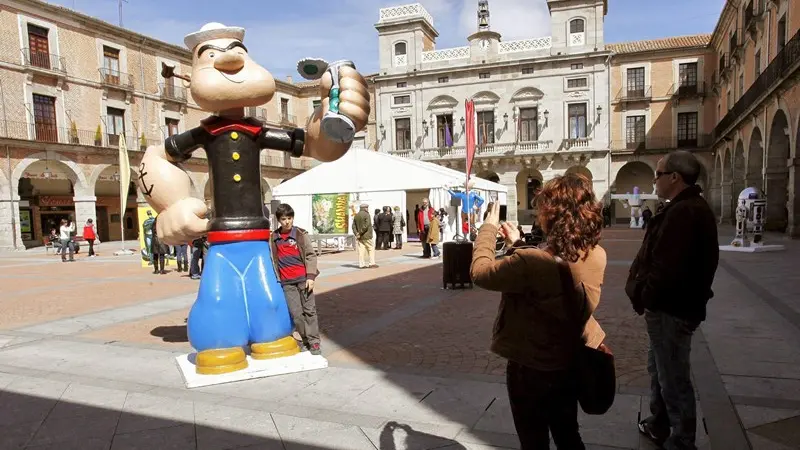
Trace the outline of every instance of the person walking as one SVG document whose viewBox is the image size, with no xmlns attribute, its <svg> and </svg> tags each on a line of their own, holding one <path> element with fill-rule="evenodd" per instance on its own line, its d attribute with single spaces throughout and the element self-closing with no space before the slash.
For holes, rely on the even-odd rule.
<svg viewBox="0 0 800 450">
<path fill-rule="evenodd" d="M 174 246 L 176 254 L 177 272 L 184 272 L 189 270 L 187 261 L 187 257 L 188 243 L 184 243 L 179 245 Z"/>
<path fill-rule="evenodd" d="M 297 331 L 301 338 L 301 345 L 315 355 L 321 355 L 320 336 L 314 290 L 315 281 L 319 273 L 317 266 L 317 257 L 310 238 L 305 230 L 293 225 L 295 212 L 289 204 L 280 204 L 274 213 L 280 226 L 273 232 L 271 241 L 272 257 L 274 266 L 285 295 L 289 311 Z"/>
<path fill-rule="evenodd" d="M 649 338 L 648 371 L 651 379 L 650 409 L 651 415 L 637 424 L 640 432 L 668 450 L 696 450 L 696 400 L 691 378 L 690 355 L 693 333 L 705 319 L 707 302 L 713 295 L 712 286 L 719 259 L 717 224 L 712 210 L 701 194 L 702 190 L 696 183 L 703 168 L 696 156 L 688 151 L 674 151 L 658 161 L 654 180 L 657 196 L 670 201 L 649 220 L 641 247 L 631 266 L 625 289 L 635 311 L 640 315 L 644 315 Z"/>
<path fill-rule="evenodd" d="M 62 262 L 67 262 L 66 255 L 67 249 L 69 254 L 69 262 L 74 262 L 74 244 L 72 240 L 72 234 L 75 230 L 75 226 L 74 223 L 68 222 L 65 218 L 60 221 L 59 237 L 61 248 L 61 256 Z"/>
<path fill-rule="evenodd" d="M 546 235 L 546 247 L 540 248 L 525 245 L 517 229 L 508 222 L 499 223 L 499 203 L 491 203 L 474 245 L 471 273 L 475 285 L 488 290 L 501 292 L 501 301 L 493 332 L 491 351 L 507 359 L 506 382 L 512 415 L 522 450 L 546 450 L 550 448 L 550 434 L 559 450 L 585 450 L 579 431 L 577 378 L 573 369 L 577 328 L 581 326 L 584 345 L 610 353 L 604 344 L 605 334 L 592 315 L 599 303 L 607 261 L 606 253 L 599 243 L 602 226 L 601 206 L 596 200 L 591 181 L 581 175 L 571 173 L 549 180 L 536 197 L 536 217 Z M 565 292 L 560 274 L 560 264 L 556 257 L 568 264 L 576 292 Z M 496 259 L 496 238 L 499 233 L 503 237 L 509 250 L 505 256 Z M 571 309 L 583 311 L 579 324 L 570 313 Z M 570 306 L 566 302 L 580 297 L 585 302 Z"/>
<path fill-rule="evenodd" d="M 84 226 L 83 231 L 83 236 L 84 240 L 88 243 L 88 257 L 92 258 L 96 256 L 94 249 L 95 242 L 97 235 L 96 228 L 93 222 L 93 219 L 89 218 Z"/>
<path fill-rule="evenodd" d="M 153 274 L 166 274 L 165 267 L 165 262 L 166 256 L 169 252 L 169 246 L 161 242 L 157 232 L 157 224 L 158 218 L 156 217 L 153 223 L 150 254 L 154 269 Z"/>
<path fill-rule="evenodd" d="M 392 232 L 394 235 L 395 245 L 394 249 L 402 249 L 403 238 L 403 234 L 406 224 L 405 218 L 404 218 L 399 206 L 395 206 L 393 209 L 394 213 L 392 219 Z"/>
<path fill-rule="evenodd" d="M 353 220 L 353 229 L 355 236 L 358 253 L 359 263 L 359 268 L 376 267 L 375 260 L 375 249 L 374 245 L 372 219 L 368 211 L 369 205 L 365 203 L 360 205 L 360 210 L 355 216 Z"/>
</svg>

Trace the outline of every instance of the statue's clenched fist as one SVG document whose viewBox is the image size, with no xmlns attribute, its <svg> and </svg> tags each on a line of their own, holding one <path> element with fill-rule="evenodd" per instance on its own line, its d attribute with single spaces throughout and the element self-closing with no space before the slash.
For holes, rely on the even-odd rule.
<svg viewBox="0 0 800 450">
<path fill-rule="evenodd" d="M 189 197 L 178 201 L 165 209 L 158 215 L 156 223 L 158 236 L 165 243 L 169 245 L 178 245 L 185 244 L 204 235 L 207 231 L 209 221 L 205 218 L 208 209 L 206 205 L 203 201 L 193 197 Z"/>
</svg>

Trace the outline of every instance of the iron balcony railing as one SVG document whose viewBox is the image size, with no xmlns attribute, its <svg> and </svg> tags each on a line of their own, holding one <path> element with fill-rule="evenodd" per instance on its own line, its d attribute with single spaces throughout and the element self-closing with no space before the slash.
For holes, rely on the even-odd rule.
<svg viewBox="0 0 800 450">
<path fill-rule="evenodd" d="M 161 99 L 183 103 L 187 102 L 187 91 L 185 87 L 176 85 L 172 83 L 159 83 L 159 88 Z"/>
<path fill-rule="evenodd" d="M 245 114 L 249 117 L 251 117 L 263 122 L 267 122 L 267 112 L 266 108 L 260 107 L 246 107 L 245 110 Z"/>
<path fill-rule="evenodd" d="M 66 70 L 65 58 L 61 57 L 58 55 L 32 50 L 29 48 L 23 48 L 22 51 L 26 67 L 27 66 L 65 74 Z"/>
<path fill-rule="evenodd" d="M 713 142 L 710 134 L 697 134 L 695 137 L 687 139 L 679 139 L 675 136 L 636 137 L 624 140 L 611 141 L 611 150 L 631 150 L 635 151 L 654 150 L 694 149 L 709 148 Z"/>
<path fill-rule="evenodd" d="M 796 71 L 800 62 L 800 29 L 787 43 L 785 47 L 779 52 L 766 68 L 714 128 L 713 135 L 715 140 L 721 138 L 732 125 L 739 119 L 744 118 L 746 113 L 761 97 L 769 92 L 774 88 L 785 78 Z"/>
<path fill-rule="evenodd" d="M 728 58 L 728 53 L 723 53 L 720 55 L 718 69 L 720 76 L 720 80 L 727 80 L 729 72 L 730 64 Z"/>
<path fill-rule="evenodd" d="M 757 24 L 758 19 L 760 18 L 763 13 L 765 8 L 764 4 L 766 0 L 750 0 L 744 9 L 744 23 L 745 29 L 752 31 Z"/>
<path fill-rule="evenodd" d="M 100 72 L 101 80 L 101 84 L 126 90 L 133 90 L 134 86 L 133 76 L 129 74 L 106 68 L 101 68 L 97 70 Z"/>
<path fill-rule="evenodd" d="M 633 102 L 650 101 L 652 97 L 652 86 L 639 86 L 622 88 L 617 97 L 618 101 L 626 103 Z"/>
<path fill-rule="evenodd" d="M 48 123 L 36 123 L 30 124 L 25 122 L 9 121 L 0 121 L 0 138 L 6 138 L 39 142 L 89 146 L 114 147 L 119 146 L 120 136 L 103 133 L 97 134 L 97 130 L 85 130 L 68 127 L 58 127 L 54 124 Z M 126 136 L 126 142 L 128 150 L 137 150 L 141 148 L 141 136 Z M 149 145 L 154 145 L 162 142 L 162 138 L 152 137 L 146 137 L 145 142 Z"/>
<path fill-rule="evenodd" d="M 680 98 L 689 97 L 704 96 L 706 88 L 705 82 L 699 82 L 694 84 L 684 83 L 676 83 L 672 85 L 669 92 L 669 96 L 674 97 Z"/>
<path fill-rule="evenodd" d="M 280 122 L 283 124 L 295 125 L 297 124 L 297 120 L 295 115 L 287 114 L 281 114 Z"/>
</svg>

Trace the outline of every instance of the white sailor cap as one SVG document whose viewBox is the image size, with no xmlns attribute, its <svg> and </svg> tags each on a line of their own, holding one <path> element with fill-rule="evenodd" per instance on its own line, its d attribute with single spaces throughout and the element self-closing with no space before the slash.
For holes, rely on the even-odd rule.
<svg viewBox="0 0 800 450">
<path fill-rule="evenodd" d="M 217 22 L 212 22 L 204 25 L 202 27 L 199 31 L 186 35 L 184 39 L 184 43 L 189 50 L 194 50 L 195 47 L 201 43 L 209 40 L 229 38 L 243 41 L 245 30 L 241 27 L 229 27 Z"/>
</svg>

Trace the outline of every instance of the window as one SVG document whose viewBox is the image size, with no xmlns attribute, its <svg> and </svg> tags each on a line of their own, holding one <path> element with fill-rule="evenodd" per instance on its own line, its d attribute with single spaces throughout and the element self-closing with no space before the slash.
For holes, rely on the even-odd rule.
<svg viewBox="0 0 800 450">
<path fill-rule="evenodd" d="M 411 127 L 410 118 L 401 118 L 395 120 L 395 130 L 396 134 L 395 141 L 395 145 L 397 150 L 411 150 Z"/>
<path fill-rule="evenodd" d="M 120 53 L 119 49 L 106 46 L 103 46 L 103 76 L 106 83 L 118 85 L 120 82 Z"/>
<path fill-rule="evenodd" d="M 697 145 L 697 136 L 698 116 L 698 112 L 690 112 L 686 113 L 678 113 L 677 137 L 678 141 L 678 147 L 695 146 Z"/>
<path fill-rule="evenodd" d="M 117 108 L 107 107 L 107 132 L 109 145 L 119 145 L 119 136 L 125 133 L 125 124 L 124 117 L 125 111 Z"/>
<path fill-rule="evenodd" d="M 36 134 L 34 138 L 39 141 L 58 142 L 55 102 L 55 97 L 33 94 L 34 125 Z"/>
<path fill-rule="evenodd" d="M 280 101 L 280 108 L 282 120 L 288 120 L 289 118 L 289 100 L 285 98 L 281 98 Z"/>
<path fill-rule="evenodd" d="M 569 104 L 568 109 L 569 139 L 575 139 L 586 138 L 587 134 L 587 103 L 581 103 L 579 104 Z"/>
<path fill-rule="evenodd" d="M 29 63 L 34 66 L 46 69 L 51 69 L 51 61 L 49 51 L 48 29 L 31 24 L 27 24 L 28 35 L 29 57 Z"/>
<path fill-rule="evenodd" d="M 679 94 L 692 94 L 697 93 L 698 71 L 698 67 L 696 61 L 691 63 L 687 63 L 679 64 Z"/>
<path fill-rule="evenodd" d="M 439 148 L 450 147 L 453 145 L 453 138 L 452 134 L 453 126 L 453 119 L 452 114 L 447 114 L 445 115 L 438 115 L 436 119 L 437 129 L 437 145 Z"/>
<path fill-rule="evenodd" d="M 571 64 L 571 70 L 579 70 L 584 68 L 583 63 L 575 63 Z"/>
<path fill-rule="evenodd" d="M 531 67 L 521 68 L 521 74 L 526 75 L 532 74 L 534 73 L 534 69 Z"/>
<path fill-rule="evenodd" d="M 479 79 L 489 79 L 490 77 L 490 73 L 488 72 L 482 72 L 484 73 L 479 73 Z"/>
<path fill-rule="evenodd" d="M 312 103 L 312 109 L 316 110 L 317 108 L 321 106 L 321 100 L 313 100 Z"/>
<path fill-rule="evenodd" d="M 642 98 L 645 96 L 645 67 L 638 67 L 636 68 L 629 68 L 626 73 L 627 77 L 627 97 Z"/>
<path fill-rule="evenodd" d="M 394 105 L 401 105 L 410 104 L 410 95 L 401 95 L 399 96 L 395 96 L 393 100 Z"/>
<path fill-rule="evenodd" d="M 438 77 L 438 83 L 447 83 L 449 82 L 449 78 L 448 76 Z"/>
<path fill-rule="evenodd" d="M 538 141 L 538 112 L 537 108 L 521 108 L 519 111 L 519 140 L 522 142 Z"/>
<path fill-rule="evenodd" d="M 645 130 L 646 118 L 643 114 L 636 116 L 626 116 L 626 149 L 642 149 L 645 141 L 645 137 L 646 129 Z"/>
<path fill-rule="evenodd" d="M 569 37 L 568 46 L 580 46 L 585 44 L 585 23 L 583 19 L 574 19 L 569 22 Z"/>
<path fill-rule="evenodd" d="M 179 133 L 178 128 L 179 124 L 179 120 L 167 118 L 166 120 L 165 118 L 165 123 L 167 131 L 167 136 L 172 136 Z"/>
<path fill-rule="evenodd" d="M 744 73 L 740 73 L 739 78 L 739 87 L 738 98 L 741 98 L 744 92 Z"/>
<path fill-rule="evenodd" d="M 776 36 L 777 44 L 777 52 L 779 52 L 785 47 L 786 43 L 786 15 L 784 14 L 779 20 L 777 24 Z"/>
<path fill-rule="evenodd" d="M 733 104 L 731 90 L 728 90 L 727 93 L 726 98 L 727 96 L 727 110 L 731 111 Z"/>
<path fill-rule="evenodd" d="M 494 111 L 479 111 L 477 114 L 477 144 L 481 145 L 494 144 Z"/>
<path fill-rule="evenodd" d="M 536 196 L 539 192 L 541 190 L 542 184 L 541 180 L 529 176 L 527 180 L 526 190 L 527 198 L 527 205 L 526 209 L 533 209 L 533 202 Z"/>
<path fill-rule="evenodd" d="M 394 52 L 396 56 L 402 55 L 406 55 L 406 51 L 407 47 L 406 48 L 406 43 L 403 42 L 399 42 L 395 44 L 394 48 Z"/>
<path fill-rule="evenodd" d="M 759 50 L 755 53 L 754 62 L 755 73 L 754 81 L 760 76 L 761 72 L 761 51 Z"/>
<path fill-rule="evenodd" d="M 398 82 L 396 85 L 397 88 L 406 88 L 407 86 L 407 82 Z"/>
<path fill-rule="evenodd" d="M 721 110 L 721 103 L 718 103 L 717 112 L 717 121 L 719 121 L 722 119 Z"/>
<path fill-rule="evenodd" d="M 588 83 L 588 79 L 586 78 L 577 78 L 575 79 L 568 79 L 567 82 L 567 87 L 571 89 L 576 88 L 583 88 L 587 87 Z"/>
</svg>

